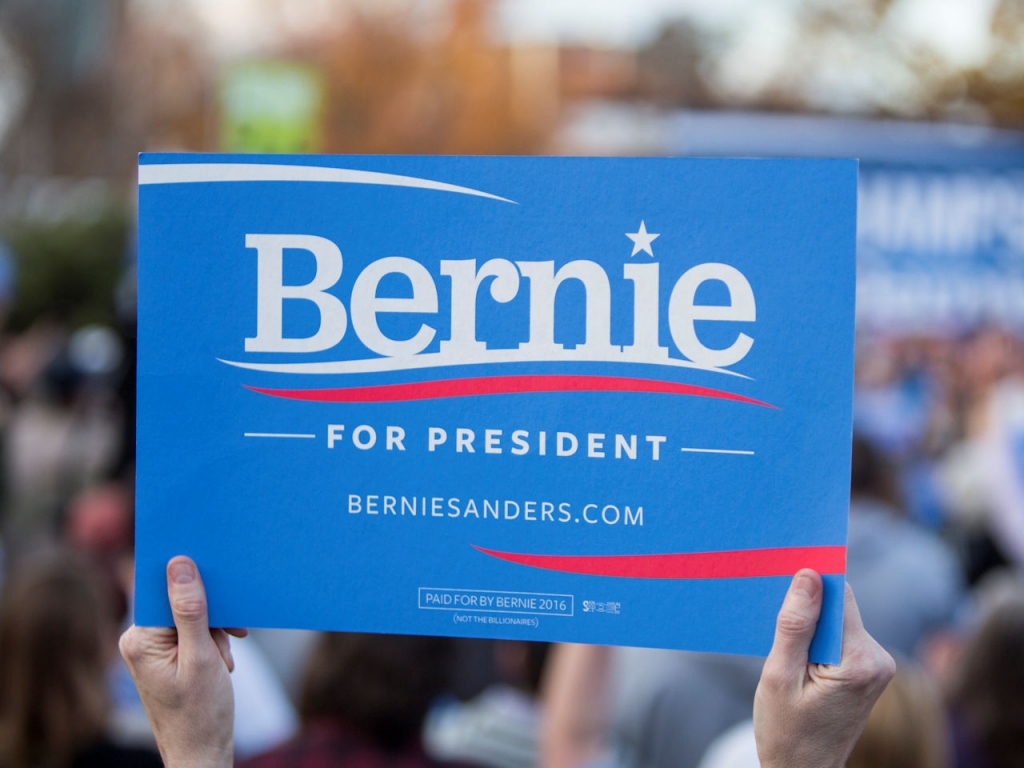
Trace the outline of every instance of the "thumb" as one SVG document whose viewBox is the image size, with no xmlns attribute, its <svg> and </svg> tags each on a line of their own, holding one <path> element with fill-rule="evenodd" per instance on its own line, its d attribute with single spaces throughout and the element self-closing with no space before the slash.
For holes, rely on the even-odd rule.
<svg viewBox="0 0 1024 768">
<path fill-rule="evenodd" d="M 795 575 L 778 616 L 774 641 L 766 664 L 770 664 L 787 677 L 803 679 L 808 661 L 809 648 L 814 635 L 822 604 L 823 588 L 820 576 L 811 569 L 803 569 Z"/>
<path fill-rule="evenodd" d="M 168 596 L 178 636 L 179 651 L 186 658 L 195 658 L 203 644 L 209 642 L 210 637 L 205 590 L 196 565 L 189 557 L 177 556 L 169 562 L 167 568 Z"/>
</svg>

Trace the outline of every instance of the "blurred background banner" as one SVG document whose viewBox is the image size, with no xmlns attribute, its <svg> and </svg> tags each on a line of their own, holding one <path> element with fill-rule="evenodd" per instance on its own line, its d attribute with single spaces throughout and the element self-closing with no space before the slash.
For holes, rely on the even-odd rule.
<svg viewBox="0 0 1024 768">
<path fill-rule="evenodd" d="M 860 180 L 858 272 L 858 317 L 864 326 L 893 330 L 961 332 L 979 324 L 994 323 L 1022 330 L 1024 324 L 1024 164 L 1013 170 L 980 165 L 974 168 L 887 167 L 864 163 Z"/>
<path fill-rule="evenodd" d="M 1024 136 L 1015 132 L 979 126 L 737 112 L 681 111 L 664 116 L 665 149 L 677 154 L 700 155 L 812 156 L 817 157 L 851 156 L 861 159 L 858 219 L 858 319 L 865 330 L 960 333 L 987 322 L 1024 329 Z"/>
</svg>

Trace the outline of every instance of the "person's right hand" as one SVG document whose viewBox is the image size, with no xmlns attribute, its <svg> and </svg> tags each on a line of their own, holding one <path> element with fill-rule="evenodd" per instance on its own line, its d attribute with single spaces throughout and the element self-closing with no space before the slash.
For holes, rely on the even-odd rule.
<svg viewBox="0 0 1024 768">
<path fill-rule="evenodd" d="M 806 568 L 795 575 L 778 617 L 774 643 L 763 669 L 754 702 L 754 728 L 761 768 L 842 768 L 862 731 L 874 704 L 895 673 L 895 661 L 865 630 L 851 588 L 846 585 L 842 659 L 838 666 L 808 664 L 808 653 L 822 606 L 823 587 L 820 575 Z"/>
<path fill-rule="evenodd" d="M 177 556 L 167 566 L 168 596 L 176 628 L 131 626 L 121 637 L 120 650 L 135 682 L 148 716 L 166 768 L 231 768 L 233 760 L 233 691 L 229 675 L 233 668 L 228 633 L 244 636 L 245 630 L 211 629 L 208 625 L 206 593 L 195 563 L 187 557 Z"/>
</svg>

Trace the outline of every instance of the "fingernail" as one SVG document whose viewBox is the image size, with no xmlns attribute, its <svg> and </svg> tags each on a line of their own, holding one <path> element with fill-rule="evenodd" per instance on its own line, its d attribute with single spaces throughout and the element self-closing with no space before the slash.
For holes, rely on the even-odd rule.
<svg viewBox="0 0 1024 768">
<path fill-rule="evenodd" d="M 196 577 L 195 569 L 191 563 L 185 562 L 177 562 L 170 567 L 170 574 L 172 582 L 179 584 L 185 584 L 193 582 Z"/>
<path fill-rule="evenodd" d="M 793 585 L 793 593 L 809 600 L 815 598 L 818 590 L 818 582 L 808 574 L 800 573 L 795 579 Z"/>
</svg>

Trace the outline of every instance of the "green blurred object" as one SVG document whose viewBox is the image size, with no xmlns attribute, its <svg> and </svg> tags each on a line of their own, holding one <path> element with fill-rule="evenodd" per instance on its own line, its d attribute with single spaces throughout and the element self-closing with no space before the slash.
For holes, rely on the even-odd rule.
<svg viewBox="0 0 1024 768">
<path fill-rule="evenodd" d="M 74 328 L 93 323 L 113 325 L 115 321 L 114 293 L 124 266 L 125 248 L 129 231 L 128 220 L 121 214 L 111 214 L 91 222 L 67 222 L 56 224 L 24 224 L 9 228 L 4 234 L 16 263 L 17 283 L 8 325 L 16 333 L 43 318 L 53 318 Z"/>
<path fill-rule="evenodd" d="M 278 153 L 314 153 L 320 151 L 322 143 L 321 124 L 325 90 L 322 77 L 313 67 L 298 63 L 268 60 L 239 63 L 227 68 L 222 76 L 219 91 L 220 119 L 220 141 L 222 150 L 228 152 Z"/>
</svg>

